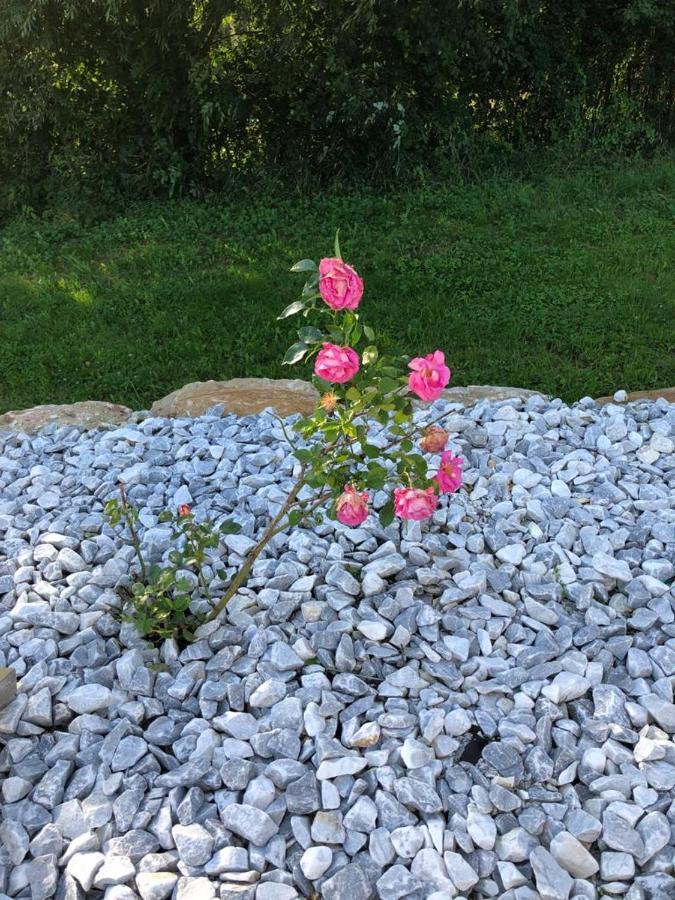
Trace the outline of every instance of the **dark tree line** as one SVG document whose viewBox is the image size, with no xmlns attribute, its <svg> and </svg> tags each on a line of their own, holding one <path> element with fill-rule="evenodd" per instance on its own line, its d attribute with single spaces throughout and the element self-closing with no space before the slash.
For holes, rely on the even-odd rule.
<svg viewBox="0 0 675 900">
<path fill-rule="evenodd" d="M 604 137 L 624 149 L 670 141 L 675 133 L 675 4 L 668 0 L 199 0 L 0 0 L 0 185 L 4 206 L 25 202 L 69 184 L 99 184 L 138 195 L 198 192 L 217 186 L 235 169 L 300 170 L 308 174 L 383 177 L 407 167 L 470 151 L 477 140 L 516 147 L 549 142 L 572 131 Z"/>
</svg>

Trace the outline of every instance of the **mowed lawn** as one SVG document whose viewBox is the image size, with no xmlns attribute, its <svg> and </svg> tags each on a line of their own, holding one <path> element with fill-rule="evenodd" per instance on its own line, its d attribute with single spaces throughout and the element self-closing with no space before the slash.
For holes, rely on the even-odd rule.
<svg viewBox="0 0 675 900">
<path fill-rule="evenodd" d="M 277 314 L 300 293 L 302 278 L 287 271 L 296 258 L 331 255 L 334 232 L 340 226 L 343 256 L 365 277 L 362 315 L 381 332 L 383 345 L 412 356 L 444 348 L 457 384 L 506 384 L 539 389 L 566 399 L 675 384 L 675 158 L 570 173 L 491 177 L 480 183 L 436 183 L 414 189 L 287 192 L 263 189 L 204 201 L 179 201 L 138 205 L 126 213 L 86 228 L 66 216 L 16 220 L 0 231 L 0 409 L 100 398 L 139 408 L 188 381 L 246 376 L 306 377 L 306 370 L 279 365 L 285 349 L 294 340 L 295 320 L 276 321 Z"/>
</svg>

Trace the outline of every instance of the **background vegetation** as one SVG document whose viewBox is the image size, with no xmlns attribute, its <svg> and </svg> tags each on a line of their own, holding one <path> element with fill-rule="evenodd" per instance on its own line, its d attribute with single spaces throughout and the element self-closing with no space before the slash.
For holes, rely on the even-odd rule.
<svg viewBox="0 0 675 900">
<path fill-rule="evenodd" d="M 601 151 L 652 151 L 675 133 L 675 4 L 668 0 L 231 0 L 3 0 L 0 32 L 0 211 L 40 206 L 66 196 L 99 200 L 119 196 L 195 195 L 227 185 L 234 171 L 290 172 L 315 177 L 384 180 L 395 174 L 434 164 L 479 172 L 516 148 L 565 140 Z"/>
<path fill-rule="evenodd" d="M 102 222 L 85 226 L 66 214 L 39 219 L 21 217 L 3 230 L 0 262 L 0 409 L 95 398 L 108 399 L 139 408 L 188 381 L 239 376 L 290 376 L 279 364 L 284 351 L 295 339 L 293 320 L 274 321 L 281 309 L 297 297 L 303 278 L 287 273 L 295 259 L 330 253 L 335 227 L 340 224 L 342 251 L 365 277 L 368 321 L 382 331 L 387 347 L 415 356 L 443 346 L 458 384 L 483 383 L 529 386 L 567 398 L 675 384 L 675 279 L 672 200 L 675 190 L 675 161 L 667 158 L 552 174 L 531 171 L 520 176 L 501 174 L 477 183 L 424 183 L 383 193 L 375 189 L 295 191 L 264 186 L 226 198 L 146 202 Z"/>
<path fill-rule="evenodd" d="M 458 383 L 507 383 L 541 389 L 567 398 L 675 383 L 675 249 L 673 217 L 675 110 L 675 4 L 670 0 L 101 0 L 0 0 L 0 346 L 0 409 L 92 398 L 116 400 L 138 408 L 187 381 L 248 375 L 286 375 L 278 364 L 292 326 L 273 319 L 298 289 L 286 268 L 299 256 L 325 254 L 339 225 L 348 257 L 366 277 L 367 300 L 390 348 L 417 354 L 445 346 Z"/>
</svg>

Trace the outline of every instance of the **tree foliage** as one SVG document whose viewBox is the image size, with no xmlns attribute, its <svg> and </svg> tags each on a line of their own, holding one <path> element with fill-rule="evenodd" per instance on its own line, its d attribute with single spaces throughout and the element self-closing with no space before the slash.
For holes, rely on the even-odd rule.
<svg viewBox="0 0 675 900">
<path fill-rule="evenodd" d="M 259 166 L 301 169 L 326 176 L 343 173 L 388 175 L 407 165 L 459 152 L 479 137 L 515 145 L 547 141 L 573 127 L 613 133 L 620 144 L 643 144 L 671 138 L 675 132 L 673 58 L 675 43 L 675 6 L 671 0 L 441 0 L 177 0 L 2 0 L 0 14 L 0 166 L 5 205 L 25 201 L 72 184 L 132 193 L 191 193 L 219 184 L 231 170 Z"/>
</svg>

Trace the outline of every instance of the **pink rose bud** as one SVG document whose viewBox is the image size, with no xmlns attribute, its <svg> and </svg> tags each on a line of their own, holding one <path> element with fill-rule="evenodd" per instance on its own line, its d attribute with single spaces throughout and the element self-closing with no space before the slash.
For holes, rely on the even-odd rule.
<svg viewBox="0 0 675 900">
<path fill-rule="evenodd" d="M 420 441 L 420 447 L 424 452 L 433 453 L 440 453 L 446 446 L 449 436 L 448 432 L 444 429 L 435 425 L 431 425 L 425 430 L 424 435 Z"/>
<path fill-rule="evenodd" d="M 442 493 L 453 493 L 457 491 L 462 483 L 462 467 L 464 462 L 463 458 L 456 456 L 450 451 L 442 453 L 440 466 L 435 478 L 439 488 Z"/>
<path fill-rule="evenodd" d="M 353 268 L 337 258 L 323 258 L 319 264 L 319 290 L 323 300 L 332 310 L 356 309 L 359 305 L 363 292 L 363 281 Z"/>
<path fill-rule="evenodd" d="M 336 502 L 337 519 L 343 524 L 352 527 L 356 527 L 362 524 L 368 516 L 368 501 L 369 497 L 367 492 L 358 493 L 353 485 L 346 485 L 343 492 Z"/>
<path fill-rule="evenodd" d="M 331 383 L 345 383 L 352 379 L 359 369 L 360 360 L 358 355 L 351 347 L 341 347 L 328 343 L 323 343 L 323 347 L 319 352 L 316 358 L 314 372 L 320 378 Z"/>
<path fill-rule="evenodd" d="M 426 356 L 412 359 L 409 363 L 409 368 L 412 370 L 408 380 L 409 387 L 421 400 L 432 401 L 438 398 L 450 380 L 451 376 L 450 370 L 445 364 L 445 357 L 442 351 L 438 350 Z"/>
<path fill-rule="evenodd" d="M 395 515 L 401 519 L 420 520 L 430 517 L 438 506 L 438 498 L 433 487 L 425 489 L 411 488 L 395 488 L 394 493 L 394 501 Z"/>
<path fill-rule="evenodd" d="M 191 507 L 187 504 L 183 504 L 178 507 L 178 513 L 179 517 L 185 517 L 189 515 L 191 511 Z"/>
</svg>

